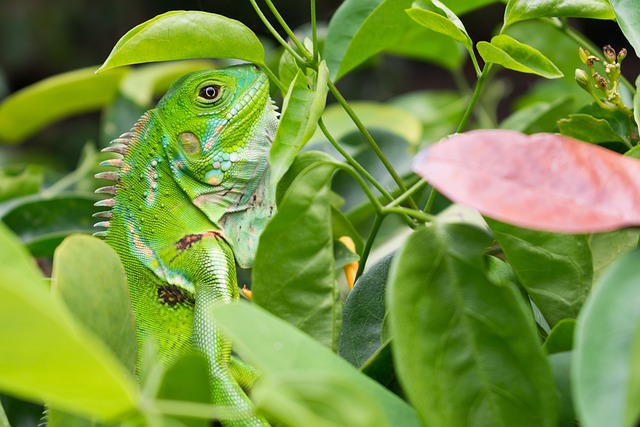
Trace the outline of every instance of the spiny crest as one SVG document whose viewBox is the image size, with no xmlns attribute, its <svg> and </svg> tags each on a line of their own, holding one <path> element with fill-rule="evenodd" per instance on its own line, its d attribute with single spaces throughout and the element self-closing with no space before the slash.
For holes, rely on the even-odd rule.
<svg viewBox="0 0 640 427">
<path fill-rule="evenodd" d="M 122 164 L 122 157 L 128 153 L 130 144 L 133 136 L 138 127 L 138 123 L 130 131 L 123 134 L 119 137 L 110 142 L 110 146 L 102 149 L 102 152 L 113 153 L 120 157 L 102 161 L 99 166 L 113 167 L 117 169 L 114 171 L 96 173 L 95 178 L 103 180 L 109 180 L 117 183 L 119 180 L 119 169 Z M 95 223 L 93 227 L 108 229 L 92 234 L 97 237 L 106 237 L 110 226 L 110 220 L 113 216 L 113 212 L 109 210 L 93 213 L 94 218 L 105 219 Z M 102 194 L 106 194 L 114 197 L 104 199 L 95 203 L 94 206 L 101 207 L 111 208 L 115 205 L 116 185 L 111 185 L 98 188 L 94 193 Z"/>
</svg>

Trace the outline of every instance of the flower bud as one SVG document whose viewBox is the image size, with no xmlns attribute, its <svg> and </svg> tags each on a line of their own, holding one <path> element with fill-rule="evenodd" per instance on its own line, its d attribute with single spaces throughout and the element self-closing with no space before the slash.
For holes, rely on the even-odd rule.
<svg viewBox="0 0 640 427">
<path fill-rule="evenodd" d="M 584 70 L 580 69 L 576 69 L 574 77 L 579 86 L 588 92 L 591 92 L 591 82 L 589 76 Z"/>
<path fill-rule="evenodd" d="M 588 58 L 590 55 L 589 51 L 580 47 L 579 48 L 579 58 L 586 66 Z"/>
<path fill-rule="evenodd" d="M 616 53 L 614 49 L 609 45 L 605 45 L 603 48 L 603 52 L 605 57 L 610 64 L 616 60 Z"/>
<path fill-rule="evenodd" d="M 627 54 L 627 50 L 624 48 L 622 48 L 619 52 L 617 58 L 618 62 L 621 62 L 626 58 Z"/>
</svg>

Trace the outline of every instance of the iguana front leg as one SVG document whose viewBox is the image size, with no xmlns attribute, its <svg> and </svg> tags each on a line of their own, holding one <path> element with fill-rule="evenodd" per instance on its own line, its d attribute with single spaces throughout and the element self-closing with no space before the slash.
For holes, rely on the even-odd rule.
<svg viewBox="0 0 640 427">
<path fill-rule="evenodd" d="M 220 233 L 213 232 L 187 235 L 177 243 L 178 254 L 171 261 L 172 268 L 184 271 L 191 279 L 195 287 L 195 299 L 192 340 L 194 348 L 206 357 L 209 366 L 212 403 L 237 412 L 233 419 L 220 421 L 224 427 L 253 427 L 270 426 L 264 418 L 254 414 L 254 406 L 232 374 L 231 365 L 231 341 L 223 335 L 211 317 L 211 309 L 218 304 L 229 303 L 239 298 L 233 252 Z M 234 366 L 239 364 L 235 361 Z"/>
</svg>

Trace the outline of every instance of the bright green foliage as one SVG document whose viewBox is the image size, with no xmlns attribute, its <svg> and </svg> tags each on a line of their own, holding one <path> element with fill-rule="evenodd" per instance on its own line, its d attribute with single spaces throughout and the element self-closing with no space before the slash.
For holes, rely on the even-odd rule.
<svg viewBox="0 0 640 427">
<path fill-rule="evenodd" d="M 398 373 L 410 400 L 419 413 L 424 425 L 468 426 L 554 426 L 557 418 L 557 404 L 549 366 L 538 343 L 533 323 L 526 313 L 526 308 L 511 284 L 493 284 L 486 275 L 483 252 L 492 241 L 488 235 L 475 227 L 464 224 L 443 225 L 435 223 L 428 228 L 417 230 L 409 239 L 392 266 L 388 299 L 392 335 L 394 339 L 394 358 L 404 361 L 398 368 Z"/>
</svg>

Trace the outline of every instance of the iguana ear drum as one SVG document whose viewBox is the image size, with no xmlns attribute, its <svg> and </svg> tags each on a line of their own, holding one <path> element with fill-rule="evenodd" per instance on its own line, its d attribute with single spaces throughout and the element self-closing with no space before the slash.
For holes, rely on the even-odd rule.
<svg viewBox="0 0 640 427">
<path fill-rule="evenodd" d="M 180 146 L 184 153 L 188 156 L 195 156 L 201 154 L 201 147 L 200 142 L 197 136 L 190 132 L 184 132 L 178 135 L 178 139 Z"/>
</svg>

